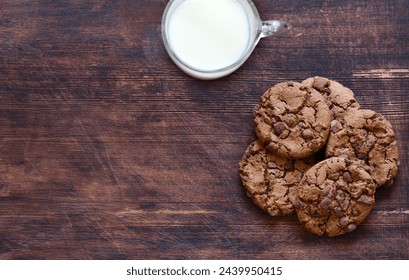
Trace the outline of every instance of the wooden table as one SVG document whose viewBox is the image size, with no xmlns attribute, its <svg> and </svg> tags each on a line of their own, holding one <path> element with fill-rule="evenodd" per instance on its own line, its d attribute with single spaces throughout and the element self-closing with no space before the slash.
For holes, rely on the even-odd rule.
<svg viewBox="0 0 409 280">
<path fill-rule="evenodd" d="M 286 34 L 262 40 L 248 61 L 233 75 L 214 81 L 200 81 L 185 75 L 170 60 L 161 41 L 160 22 L 167 1 L 151 0 L 125 1 L 39 1 L 7 0 L 0 3 L 0 259 L 409 259 L 409 180 L 408 155 L 409 133 L 409 1 L 357 0 L 334 1 L 254 0 L 263 19 L 283 19 L 292 23 L 293 29 Z M 335 79 L 353 90 L 362 107 L 379 111 L 391 122 L 397 135 L 401 158 L 400 170 L 393 187 L 377 191 L 377 203 L 370 216 L 355 232 L 336 238 L 317 237 L 303 229 L 295 216 L 274 218 L 257 208 L 246 195 L 238 174 L 238 163 L 246 147 L 255 139 L 252 110 L 265 90 L 276 83 L 289 80 L 300 81 L 315 74 Z"/>
</svg>

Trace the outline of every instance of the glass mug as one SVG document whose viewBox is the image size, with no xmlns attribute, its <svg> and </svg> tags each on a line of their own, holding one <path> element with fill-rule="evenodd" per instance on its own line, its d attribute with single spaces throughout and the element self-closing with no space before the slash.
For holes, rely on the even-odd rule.
<svg viewBox="0 0 409 280">
<path fill-rule="evenodd" d="M 251 0 L 171 0 L 166 7 L 163 15 L 161 28 L 164 45 L 169 55 L 176 65 L 189 75 L 196 78 L 207 80 L 220 78 L 237 70 L 249 57 L 261 38 L 267 37 L 289 29 L 290 25 L 286 21 L 278 20 L 262 21 L 256 7 Z"/>
</svg>

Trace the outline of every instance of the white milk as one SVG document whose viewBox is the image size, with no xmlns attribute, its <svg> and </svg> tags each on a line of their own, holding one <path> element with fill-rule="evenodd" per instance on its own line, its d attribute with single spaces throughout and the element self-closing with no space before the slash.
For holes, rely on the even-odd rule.
<svg viewBox="0 0 409 280">
<path fill-rule="evenodd" d="M 250 29 L 248 19 L 246 13 L 241 5 L 235 0 L 184 0 L 175 10 L 170 18 L 168 31 L 171 47 L 177 56 L 185 63 L 194 68 L 206 71 L 216 70 L 230 65 L 238 61 L 245 51 L 249 43 Z"/>
</svg>

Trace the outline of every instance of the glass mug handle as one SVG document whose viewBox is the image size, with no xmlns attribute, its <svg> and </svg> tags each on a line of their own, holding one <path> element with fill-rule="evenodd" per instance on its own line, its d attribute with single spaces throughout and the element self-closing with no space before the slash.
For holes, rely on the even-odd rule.
<svg viewBox="0 0 409 280">
<path fill-rule="evenodd" d="M 281 33 L 290 29 L 292 27 L 291 26 L 288 22 L 280 20 L 270 20 L 268 21 L 262 21 L 262 28 L 260 38 L 262 38 L 274 35 L 274 34 Z"/>
</svg>

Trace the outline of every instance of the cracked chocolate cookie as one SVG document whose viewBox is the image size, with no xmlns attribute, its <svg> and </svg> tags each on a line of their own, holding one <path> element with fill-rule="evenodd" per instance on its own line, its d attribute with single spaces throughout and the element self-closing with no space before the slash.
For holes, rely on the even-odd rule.
<svg viewBox="0 0 409 280">
<path fill-rule="evenodd" d="M 317 76 L 306 79 L 302 83 L 304 86 L 316 89 L 318 91 L 322 94 L 325 99 L 330 110 L 332 115 L 332 119 L 337 119 L 342 122 L 343 117 L 348 110 L 353 109 L 359 109 L 360 107 L 359 103 L 356 101 L 354 93 L 348 88 L 344 86 L 338 82 L 322 77 Z"/>
<path fill-rule="evenodd" d="M 245 152 L 240 163 L 240 175 L 243 185 L 247 191 L 249 197 L 251 197 L 254 203 L 272 216 L 287 215 L 294 213 L 294 208 L 293 203 L 296 196 L 295 187 L 300 181 L 305 171 L 315 164 L 313 158 L 298 160 L 294 160 L 282 158 L 272 153 L 265 149 L 261 141 L 257 140 L 250 145 Z"/>
<path fill-rule="evenodd" d="M 314 89 L 303 86 L 299 83 L 293 82 L 280 83 L 269 89 L 261 96 L 260 101 L 253 111 L 255 119 L 255 130 L 257 135 L 265 144 L 268 149 L 282 157 L 295 159 L 309 157 L 323 147 L 326 142 L 328 137 L 331 118 L 329 108 L 321 94 Z"/>
<path fill-rule="evenodd" d="M 341 157 L 333 157 L 320 162 L 309 169 L 305 174 L 297 188 L 297 193 L 298 199 L 295 203 L 296 210 L 299 221 L 310 231 L 318 235 L 323 235 L 332 237 L 341 235 L 355 230 L 357 226 L 364 221 L 371 211 L 375 203 L 374 193 L 375 195 L 376 185 L 372 179 L 370 174 L 366 172 L 360 161 L 343 156 Z"/>
<path fill-rule="evenodd" d="M 337 129 L 331 131 L 326 148 L 326 157 L 345 155 L 352 156 L 364 161 L 369 166 L 368 171 L 372 176 L 378 186 L 392 183 L 392 179 L 397 175 L 399 160 L 398 150 L 394 132 L 391 125 L 382 115 L 371 110 L 353 110 L 344 116 L 344 124 L 339 125 Z"/>
</svg>

